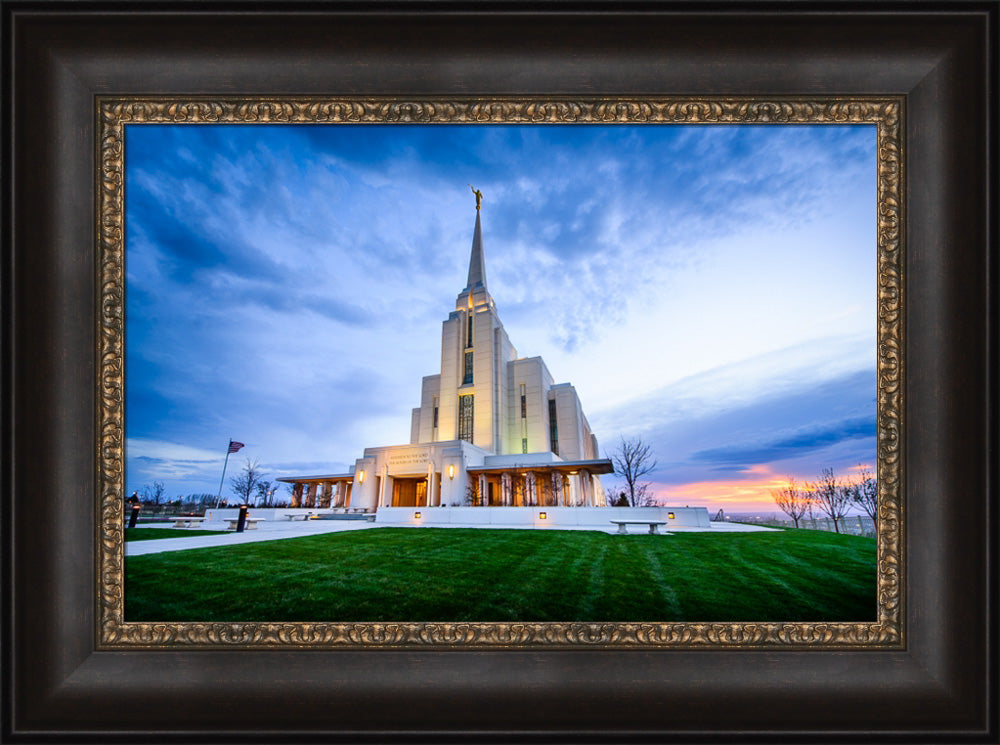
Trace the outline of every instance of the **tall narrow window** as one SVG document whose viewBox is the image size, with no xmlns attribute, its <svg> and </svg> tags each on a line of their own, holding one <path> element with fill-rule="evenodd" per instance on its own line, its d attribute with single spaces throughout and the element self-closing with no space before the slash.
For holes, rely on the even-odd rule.
<svg viewBox="0 0 1000 745">
<path fill-rule="evenodd" d="M 549 399 L 550 438 L 551 444 L 551 452 L 557 455 L 559 454 L 558 447 L 558 431 L 556 413 L 556 404 L 554 399 Z"/>
<path fill-rule="evenodd" d="M 473 353 L 471 350 L 465 352 L 464 359 L 464 373 L 462 385 L 473 384 Z"/>
<path fill-rule="evenodd" d="M 473 345 L 473 315 L 470 311 L 467 315 L 467 340 L 466 347 L 470 349 Z"/>
<path fill-rule="evenodd" d="M 522 439 L 522 453 L 525 454 L 528 452 L 527 438 L 526 401 L 526 384 L 521 382 L 519 386 L 520 392 L 520 415 L 521 413 L 520 427 Z"/>
<path fill-rule="evenodd" d="M 432 426 L 434 430 L 438 428 L 438 419 L 439 413 L 438 398 L 434 396 L 433 403 L 433 422 Z"/>
<path fill-rule="evenodd" d="M 458 439 L 473 443 L 473 395 L 459 395 Z"/>
</svg>

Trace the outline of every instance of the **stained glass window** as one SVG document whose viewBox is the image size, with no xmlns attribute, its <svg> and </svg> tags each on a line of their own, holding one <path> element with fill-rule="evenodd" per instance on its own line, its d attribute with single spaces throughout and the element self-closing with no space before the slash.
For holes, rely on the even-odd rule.
<svg viewBox="0 0 1000 745">
<path fill-rule="evenodd" d="M 458 439 L 473 443 L 473 395 L 459 395 L 458 437 Z"/>
<path fill-rule="evenodd" d="M 473 351 L 466 351 L 464 359 L 464 376 L 462 385 L 472 384 L 473 380 Z"/>
</svg>

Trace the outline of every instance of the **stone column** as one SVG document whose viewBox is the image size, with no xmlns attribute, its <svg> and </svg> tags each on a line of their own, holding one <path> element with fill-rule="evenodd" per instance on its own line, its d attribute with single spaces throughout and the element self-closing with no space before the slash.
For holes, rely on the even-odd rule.
<svg viewBox="0 0 1000 745">
<path fill-rule="evenodd" d="M 429 463 L 427 475 L 426 500 L 426 506 L 429 507 L 435 506 L 436 497 L 435 493 L 435 472 L 433 463 Z"/>
<path fill-rule="evenodd" d="M 513 502 L 511 476 L 509 472 L 504 472 L 501 477 L 502 485 L 502 504 L 505 506 L 510 506 Z"/>
<path fill-rule="evenodd" d="M 315 507 L 317 484 L 313 483 L 308 486 L 304 502 L 305 502 L 304 507 L 313 508 Z"/>
<path fill-rule="evenodd" d="M 303 484 L 298 482 L 293 484 L 293 486 L 290 501 L 290 507 L 295 508 L 301 507 L 303 490 Z"/>
<path fill-rule="evenodd" d="M 382 466 L 380 482 L 377 505 L 382 506 L 387 506 L 385 499 L 388 478 L 387 473 L 387 466 Z"/>
<path fill-rule="evenodd" d="M 560 472 L 553 470 L 550 475 L 553 506 L 562 506 L 562 476 Z"/>
<path fill-rule="evenodd" d="M 323 507 L 330 508 L 333 504 L 333 482 L 324 482 L 322 492 L 322 502 L 316 505 L 319 507 Z"/>
<path fill-rule="evenodd" d="M 525 487 L 526 497 L 526 502 L 528 506 L 537 506 L 538 504 L 536 480 L 535 472 L 531 471 L 526 474 L 525 479 L 526 489 Z"/>
<path fill-rule="evenodd" d="M 480 473 L 478 477 L 478 486 L 479 490 L 478 497 L 479 506 L 488 506 L 488 483 L 486 473 Z"/>
</svg>

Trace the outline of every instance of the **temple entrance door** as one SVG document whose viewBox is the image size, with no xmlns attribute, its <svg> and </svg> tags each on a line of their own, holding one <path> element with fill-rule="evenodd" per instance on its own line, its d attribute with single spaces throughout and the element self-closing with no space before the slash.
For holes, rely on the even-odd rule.
<svg viewBox="0 0 1000 745">
<path fill-rule="evenodd" d="M 426 478 L 393 478 L 391 507 L 407 507 L 426 506 L 427 490 Z"/>
</svg>

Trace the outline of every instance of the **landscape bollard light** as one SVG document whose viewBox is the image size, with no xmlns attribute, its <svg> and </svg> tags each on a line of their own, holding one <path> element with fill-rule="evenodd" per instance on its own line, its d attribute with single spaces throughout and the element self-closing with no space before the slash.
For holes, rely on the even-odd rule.
<svg viewBox="0 0 1000 745">
<path fill-rule="evenodd" d="M 136 527 L 137 520 L 139 513 L 141 509 L 141 505 L 137 503 L 133 503 L 131 506 L 131 512 L 128 525 L 129 528 L 133 528 Z"/>
<path fill-rule="evenodd" d="M 241 504 L 239 507 L 239 512 L 237 528 L 236 533 L 244 532 L 248 510 L 248 504 Z"/>
</svg>

